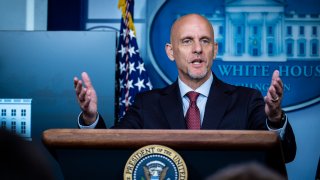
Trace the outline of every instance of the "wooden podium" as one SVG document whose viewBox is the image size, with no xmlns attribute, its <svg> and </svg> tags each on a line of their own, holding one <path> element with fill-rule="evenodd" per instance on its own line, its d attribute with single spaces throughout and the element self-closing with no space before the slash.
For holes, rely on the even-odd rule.
<svg viewBox="0 0 320 180">
<path fill-rule="evenodd" d="M 125 165 L 130 156 L 138 149 L 144 146 L 155 144 L 166 146 L 174 150 L 181 155 L 187 165 L 188 173 L 188 179 L 204 179 L 216 171 L 229 165 L 234 164 L 255 161 L 277 171 L 286 177 L 287 175 L 279 138 L 274 132 L 266 131 L 246 131 L 224 130 L 127 130 L 97 129 L 50 129 L 43 132 L 43 142 L 51 153 L 57 160 L 60 165 L 61 169 L 66 180 L 71 179 L 123 179 L 123 174 Z"/>
</svg>

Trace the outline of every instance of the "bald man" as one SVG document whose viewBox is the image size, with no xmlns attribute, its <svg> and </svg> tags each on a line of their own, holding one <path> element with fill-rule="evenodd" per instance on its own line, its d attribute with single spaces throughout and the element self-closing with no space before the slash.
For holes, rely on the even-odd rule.
<svg viewBox="0 0 320 180">
<path fill-rule="evenodd" d="M 165 50 L 168 58 L 176 63 L 178 72 L 178 78 L 174 83 L 162 89 L 157 89 L 136 95 L 134 104 L 129 108 L 124 117 L 120 122 L 111 128 L 135 129 L 188 129 L 190 124 L 186 121 L 189 111 L 189 107 L 190 99 L 189 92 L 196 95 L 195 103 L 199 121 L 195 126 L 199 129 L 207 129 L 256 130 L 267 130 L 276 131 L 279 135 L 282 141 L 286 162 L 290 162 L 295 158 L 296 148 L 295 138 L 291 127 L 284 112 L 281 108 L 281 103 L 283 96 L 283 84 L 277 71 L 273 72 L 271 83 L 266 96 L 263 98 L 260 92 L 254 89 L 238 86 L 229 85 L 219 80 L 211 70 L 218 48 L 217 44 L 214 41 L 214 32 L 210 22 L 205 18 L 197 14 L 189 14 L 178 19 L 173 25 L 171 29 L 170 43 L 166 43 Z M 88 74 L 84 72 L 80 81 L 76 76 L 73 80 L 78 101 L 83 112 L 79 116 L 78 124 L 80 128 L 106 128 L 105 124 L 97 109 L 97 96 L 89 78 Z"/>
</svg>

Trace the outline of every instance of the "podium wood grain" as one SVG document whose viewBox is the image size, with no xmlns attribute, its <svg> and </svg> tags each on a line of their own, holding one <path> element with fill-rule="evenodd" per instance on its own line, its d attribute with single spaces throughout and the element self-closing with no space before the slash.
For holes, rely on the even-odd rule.
<svg viewBox="0 0 320 180">
<path fill-rule="evenodd" d="M 50 129 L 43 132 L 43 136 L 42 138 L 44 143 L 47 147 L 58 148 L 127 148 L 125 147 L 136 148 L 151 144 L 159 144 L 179 149 L 189 148 L 190 149 L 223 149 L 227 148 L 248 149 L 270 149 L 280 145 L 278 136 L 274 132 L 266 131 L 219 130 L 128 130 L 96 129 Z"/>
</svg>

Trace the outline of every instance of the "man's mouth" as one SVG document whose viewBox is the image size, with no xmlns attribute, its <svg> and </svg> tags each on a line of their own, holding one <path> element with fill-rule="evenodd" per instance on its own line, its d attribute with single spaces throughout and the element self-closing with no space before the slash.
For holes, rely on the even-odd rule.
<svg viewBox="0 0 320 180">
<path fill-rule="evenodd" d="M 196 65 L 200 64 L 205 61 L 201 60 L 202 59 L 196 59 L 194 60 L 193 60 L 189 63 Z"/>
</svg>

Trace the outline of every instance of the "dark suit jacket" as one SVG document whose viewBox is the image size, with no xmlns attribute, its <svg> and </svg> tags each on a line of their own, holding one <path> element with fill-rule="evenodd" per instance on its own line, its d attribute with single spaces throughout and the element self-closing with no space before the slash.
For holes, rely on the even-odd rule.
<svg viewBox="0 0 320 180">
<path fill-rule="evenodd" d="M 245 130 L 267 130 L 266 124 L 265 103 L 261 93 L 257 90 L 244 87 L 230 85 L 220 81 L 214 74 L 214 80 L 210 89 L 209 95 L 207 100 L 204 117 L 201 129 L 214 129 Z M 123 119 L 112 128 L 127 129 L 187 129 L 183 113 L 182 102 L 178 82 L 176 82 L 162 89 L 157 89 L 136 95 L 135 102 L 129 109 Z M 288 121 L 283 142 L 283 147 L 286 162 L 290 162 L 295 158 L 296 148 L 295 138 L 291 127 Z M 101 117 L 96 128 L 106 128 L 102 118 Z"/>
</svg>

